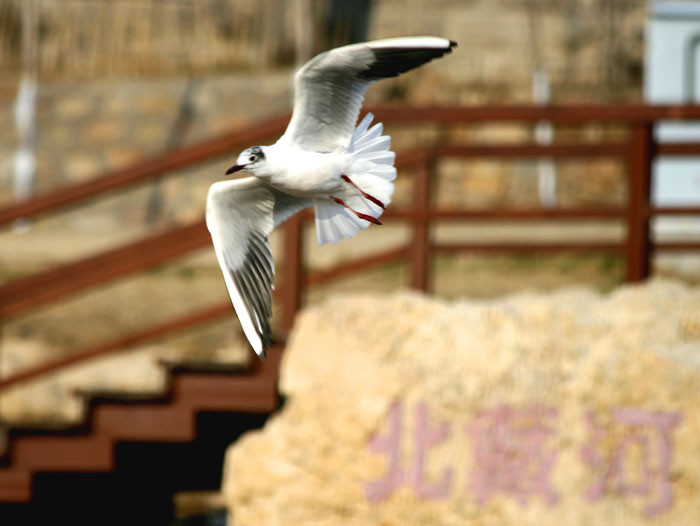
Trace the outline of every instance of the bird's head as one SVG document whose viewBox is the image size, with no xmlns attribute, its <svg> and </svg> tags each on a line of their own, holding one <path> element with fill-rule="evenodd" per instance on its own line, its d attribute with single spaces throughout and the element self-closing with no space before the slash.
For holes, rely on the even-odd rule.
<svg viewBox="0 0 700 526">
<path fill-rule="evenodd" d="M 239 156 L 235 165 L 231 167 L 226 171 L 226 176 L 241 170 L 244 170 L 249 173 L 256 176 L 264 174 L 266 164 L 265 147 L 260 146 L 256 146 L 244 150 Z"/>
</svg>

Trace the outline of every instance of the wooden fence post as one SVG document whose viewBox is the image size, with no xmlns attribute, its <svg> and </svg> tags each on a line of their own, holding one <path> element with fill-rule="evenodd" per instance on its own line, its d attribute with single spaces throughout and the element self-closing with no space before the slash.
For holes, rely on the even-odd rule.
<svg viewBox="0 0 700 526">
<path fill-rule="evenodd" d="M 286 338 L 293 326 L 296 314 L 301 305 L 303 274 L 303 224 L 302 214 L 295 214 L 285 222 L 283 230 L 284 265 L 282 271 L 282 314 L 281 319 L 283 332 Z"/>
<path fill-rule="evenodd" d="M 425 292 L 429 291 L 429 267 L 430 263 L 429 244 L 429 223 L 428 214 L 430 207 L 430 180 L 435 162 L 431 155 L 427 155 L 418 168 L 414 176 L 413 201 L 413 212 L 419 215 L 413 220 L 413 232 L 410 250 L 411 269 L 410 284 L 412 288 Z"/>
<path fill-rule="evenodd" d="M 642 281 L 648 277 L 650 269 L 650 257 L 651 249 L 649 215 L 652 160 L 654 155 L 653 126 L 648 120 L 633 125 L 630 131 L 629 144 L 629 150 L 627 156 L 628 179 L 627 230 L 626 253 L 626 281 L 631 282 Z"/>
</svg>

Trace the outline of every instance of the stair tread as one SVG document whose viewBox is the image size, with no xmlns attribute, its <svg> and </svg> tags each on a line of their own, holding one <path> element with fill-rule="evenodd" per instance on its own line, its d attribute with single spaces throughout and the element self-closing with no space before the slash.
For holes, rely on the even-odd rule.
<svg viewBox="0 0 700 526">
<path fill-rule="evenodd" d="M 245 362 L 223 362 L 201 361 L 193 360 L 189 361 L 162 359 L 158 363 L 175 373 L 194 372 L 229 373 L 244 373 L 251 367 L 251 361 Z"/>
<path fill-rule="evenodd" d="M 32 471 L 59 471 L 64 470 L 81 471 L 107 471 L 113 468 L 113 451 L 112 442 L 109 437 L 89 434 L 84 436 L 45 436 L 25 437 L 12 446 L 12 465 L 19 466 Z"/>
<path fill-rule="evenodd" d="M 5 502 L 19 502 L 28 501 L 31 496 L 31 473 L 26 470 L 22 470 L 15 468 L 0 468 L 0 501 Z"/>
<path fill-rule="evenodd" d="M 0 502 L 17 502 L 31 500 L 32 473 L 44 471 L 69 471 L 73 472 L 108 471 L 114 468 L 114 443 L 118 441 L 153 441 L 162 442 L 196 440 L 196 413 L 203 410 L 222 411 L 271 412 L 278 406 L 277 377 L 281 352 L 277 345 L 269 354 L 266 362 L 252 361 L 248 363 L 175 362 L 161 361 L 167 372 L 166 390 L 162 391 L 125 392 L 108 389 L 75 390 L 88 404 L 89 409 L 84 420 L 75 424 L 47 427 L 34 423 L 9 429 L 9 446 L 4 456 L 0 456 Z"/>
<path fill-rule="evenodd" d="M 109 436 L 116 440 L 185 441 L 195 439 L 195 422 L 194 413 L 188 408 L 170 404 L 143 404 L 131 406 L 126 406 L 114 404 L 105 404 L 98 407 L 95 412 L 93 422 L 93 432 Z"/>
<path fill-rule="evenodd" d="M 168 398 L 168 392 L 163 390 L 151 391 L 136 391 L 126 392 L 117 390 L 101 389 L 79 389 L 74 392 L 91 403 L 147 403 L 159 400 L 164 400 Z"/>
</svg>

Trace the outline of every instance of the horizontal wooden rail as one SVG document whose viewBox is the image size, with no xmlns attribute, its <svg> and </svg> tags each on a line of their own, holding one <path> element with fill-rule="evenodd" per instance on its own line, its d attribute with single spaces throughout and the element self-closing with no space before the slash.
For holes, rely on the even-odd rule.
<svg viewBox="0 0 700 526">
<path fill-rule="evenodd" d="M 377 120 L 388 122 L 427 122 L 450 123 L 491 122 L 534 122 L 544 120 L 559 123 L 580 123 L 584 122 L 625 123 L 653 122 L 663 120 L 700 120 L 700 107 L 696 105 L 657 105 L 651 106 L 643 104 L 615 105 L 582 104 L 574 106 L 568 105 L 528 106 L 440 107 L 376 107 L 371 109 Z"/>
<path fill-rule="evenodd" d="M 448 253 L 468 251 L 473 252 L 546 252 L 555 251 L 618 252 L 624 251 L 624 243 L 620 241 L 594 241 L 583 240 L 579 241 L 537 241 L 519 242 L 449 243 L 437 243 L 431 244 L 431 249 L 439 252 Z"/>
<path fill-rule="evenodd" d="M 420 212 L 409 209 L 392 210 L 388 209 L 382 217 L 382 220 L 408 220 L 429 219 L 438 221 L 459 220 L 534 220 L 538 221 L 545 220 L 578 220 L 587 219 L 591 220 L 608 219 L 620 219 L 625 217 L 625 211 L 621 209 L 511 209 L 489 210 L 431 210 Z"/>
<path fill-rule="evenodd" d="M 177 258 L 191 251 L 210 245 L 211 241 L 204 221 L 198 221 L 123 246 L 56 267 L 50 270 L 11 282 L 0 288 L 0 319 L 19 315 L 28 310 L 60 299 L 90 287 L 154 267 Z M 407 209 L 403 210 L 388 210 L 384 216 L 387 220 L 457 220 L 480 219 L 503 220 L 555 220 L 614 219 L 624 217 L 624 211 L 613 209 L 512 210 L 491 211 L 487 210 L 432 210 L 423 212 Z M 313 220 L 312 212 L 305 212 L 303 220 Z"/>
<path fill-rule="evenodd" d="M 623 251 L 625 247 L 623 241 L 590 241 L 583 240 L 567 242 L 561 241 L 543 242 L 545 241 L 469 243 L 436 243 L 431 245 L 431 249 L 441 252 L 480 251 L 482 252 L 495 251 L 511 252 L 572 251 Z M 700 239 L 699 241 L 658 242 L 653 244 L 654 252 L 680 251 L 700 249 Z"/>
<path fill-rule="evenodd" d="M 211 239 L 202 220 L 133 243 L 51 269 L 10 283 L 0 288 L 0 318 L 19 315 L 30 309 L 62 298 L 86 288 L 165 263 L 193 250 L 208 246 Z M 469 210 L 430 210 L 422 213 L 411 209 L 397 210 L 389 209 L 383 217 L 388 221 L 395 220 L 413 221 L 418 220 L 449 221 L 480 220 L 522 220 L 535 221 L 558 220 L 598 220 L 621 219 L 625 217 L 625 211 L 620 209 L 559 209 Z M 700 214 L 699 208 L 653 208 L 648 213 L 661 214 L 691 215 Z M 313 214 L 307 211 L 303 217 L 307 222 L 313 220 Z"/>
<path fill-rule="evenodd" d="M 169 152 L 151 159 L 141 161 L 129 167 L 97 177 L 85 182 L 56 190 L 29 200 L 0 208 L 0 226 L 19 218 L 35 216 L 78 203 L 101 194 L 148 181 L 172 170 L 178 169 L 219 156 L 236 154 L 235 150 L 280 135 L 289 119 L 290 113 L 245 128 L 226 133 L 208 141 Z M 663 106 L 630 105 L 624 106 L 591 105 L 573 106 L 539 106 L 391 108 L 387 107 L 375 107 L 367 109 L 375 114 L 375 119 L 389 123 L 439 123 L 448 124 L 496 121 L 531 122 L 546 120 L 559 123 L 608 122 L 628 123 L 683 119 L 700 119 L 700 108 L 696 106 L 673 105 Z M 615 155 L 620 152 L 621 143 L 596 143 L 592 144 L 516 145 L 476 145 L 458 148 L 455 154 L 467 157 L 476 155 L 515 157 Z M 674 143 L 658 145 L 657 153 L 672 155 L 697 155 L 700 151 L 699 144 Z"/>
<path fill-rule="evenodd" d="M 680 206 L 676 207 L 650 207 L 647 212 L 651 215 L 662 215 L 687 216 L 685 215 L 694 216 L 700 216 L 700 207 L 693 207 Z"/>
<path fill-rule="evenodd" d="M 696 143 L 673 143 L 663 142 L 661 143 L 657 142 L 655 146 L 655 151 L 657 155 L 679 156 L 700 155 L 700 144 Z"/>
<path fill-rule="evenodd" d="M 229 316 L 234 324 L 235 313 L 229 301 L 167 320 L 148 328 L 139 330 L 105 343 L 89 346 L 53 361 L 40 364 L 15 373 L 5 378 L 0 378 L 0 391 L 10 387 L 57 371 L 74 364 L 161 338 Z M 315 272 L 305 277 L 304 284 L 308 286 L 314 286 L 360 270 L 397 260 L 406 254 L 406 248 L 399 248 L 353 261 L 344 263 L 327 270 Z M 284 289 L 278 286 L 274 292 L 275 297 L 283 296 Z"/>
<path fill-rule="evenodd" d="M 120 350 L 175 333 L 179 331 L 213 321 L 225 315 L 234 315 L 230 302 L 226 303 L 188 314 L 118 338 L 109 342 L 92 346 L 73 352 L 68 355 L 53 361 L 42 363 L 4 378 L 0 379 L 0 391 L 22 382 L 28 381 L 47 374 L 52 373 L 71 365 L 116 351 Z"/>
<path fill-rule="evenodd" d="M 673 242 L 671 241 L 657 242 L 653 244 L 653 248 L 655 252 L 663 251 L 668 252 L 685 251 L 696 250 L 700 249 L 700 240 L 698 241 L 679 241 Z"/>
<path fill-rule="evenodd" d="M 495 157 L 518 158 L 545 157 L 616 157 L 625 153 L 628 146 L 623 142 L 610 142 L 606 143 L 589 143 L 538 145 L 534 143 L 518 144 L 474 144 L 466 146 L 460 145 L 435 146 L 434 151 L 434 156 L 439 157 Z"/>
</svg>

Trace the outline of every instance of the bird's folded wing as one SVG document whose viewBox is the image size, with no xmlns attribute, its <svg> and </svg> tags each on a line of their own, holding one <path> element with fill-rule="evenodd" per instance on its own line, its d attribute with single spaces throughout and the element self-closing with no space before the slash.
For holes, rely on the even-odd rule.
<svg viewBox="0 0 700 526">
<path fill-rule="evenodd" d="M 359 114 L 365 92 L 372 81 L 396 76 L 451 51 L 456 44 L 448 39 L 436 37 L 408 37 L 388 39 L 340 47 L 320 54 L 304 65 L 295 75 L 295 97 L 293 115 L 286 132 L 280 140 L 307 150 L 323 152 L 330 152 L 339 147 L 347 147 Z"/>
<path fill-rule="evenodd" d="M 297 212 L 311 205 L 312 201 L 291 196 L 273 189 L 252 176 L 244 179 L 219 182 L 210 187 L 207 202 L 206 221 L 230 297 L 245 334 L 256 353 L 264 358 L 265 348 L 270 346 L 270 324 L 274 270 L 274 264 L 269 246 L 268 237 L 273 228 Z"/>
</svg>

